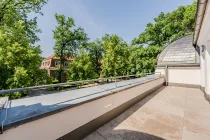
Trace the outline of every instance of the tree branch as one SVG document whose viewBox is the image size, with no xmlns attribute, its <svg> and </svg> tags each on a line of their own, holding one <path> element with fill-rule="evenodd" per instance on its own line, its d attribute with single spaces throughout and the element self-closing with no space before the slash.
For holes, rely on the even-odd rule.
<svg viewBox="0 0 210 140">
<path fill-rule="evenodd" d="M 3 7 L 0 9 L 4 10 L 2 9 L 6 8 L 7 4 L 8 4 L 13 0 L 9 0 L 9 1 L 5 3 Z"/>
</svg>

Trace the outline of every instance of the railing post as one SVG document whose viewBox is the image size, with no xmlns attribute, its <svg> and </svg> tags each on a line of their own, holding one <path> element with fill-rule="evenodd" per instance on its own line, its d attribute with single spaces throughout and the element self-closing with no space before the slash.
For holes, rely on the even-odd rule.
<svg viewBox="0 0 210 140">
<path fill-rule="evenodd" d="M 115 77 L 115 88 L 117 88 L 117 84 L 116 79 Z"/>
<path fill-rule="evenodd" d="M 166 86 L 168 86 L 168 66 L 166 64 L 165 69 L 165 74 Z"/>
</svg>

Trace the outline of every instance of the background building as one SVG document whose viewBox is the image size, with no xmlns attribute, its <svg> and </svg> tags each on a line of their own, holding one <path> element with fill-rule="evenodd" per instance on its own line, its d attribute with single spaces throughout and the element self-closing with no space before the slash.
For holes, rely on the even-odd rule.
<svg viewBox="0 0 210 140">
<path fill-rule="evenodd" d="M 50 56 L 44 59 L 40 67 L 40 69 L 45 69 L 47 70 L 49 75 L 54 79 L 58 79 L 58 71 L 60 63 L 60 58 L 53 55 Z M 69 57 L 65 59 L 64 64 L 64 70 L 69 70 L 70 66 L 69 66 L 71 62 L 71 61 L 75 60 L 71 57 Z M 62 82 L 66 82 L 67 81 L 67 77 L 65 73 L 63 73 L 62 78 Z"/>
</svg>

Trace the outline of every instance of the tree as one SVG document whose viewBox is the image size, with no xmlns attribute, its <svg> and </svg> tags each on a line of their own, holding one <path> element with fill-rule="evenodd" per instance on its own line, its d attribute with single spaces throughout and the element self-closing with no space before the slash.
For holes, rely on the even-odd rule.
<svg viewBox="0 0 210 140">
<path fill-rule="evenodd" d="M 145 31 L 140 34 L 139 34 L 138 38 L 134 38 L 132 41 L 132 45 L 133 45 L 130 50 L 130 55 L 128 61 L 129 66 L 128 69 L 129 73 L 132 74 L 141 73 L 154 72 L 157 61 L 156 57 L 163 49 L 165 45 L 166 45 L 181 37 L 192 33 L 194 29 L 195 18 L 196 8 L 196 1 L 192 4 L 187 6 L 181 6 L 177 9 L 169 13 L 164 14 L 162 11 L 158 16 L 159 17 L 154 18 L 154 23 L 148 23 L 146 27 Z"/>
<path fill-rule="evenodd" d="M 158 55 L 162 50 L 164 48 L 155 46 L 150 46 L 146 48 L 133 46 L 130 49 L 130 54 L 128 58 L 128 73 L 131 74 L 151 73 L 154 72 L 156 63 L 157 63 L 157 57 Z"/>
<path fill-rule="evenodd" d="M 189 32 L 193 32 L 194 30 L 195 17 L 197 8 L 197 3 L 195 2 L 193 2 L 193 4 L 186 7 L 184 14 L 183 26 L 185 30 L 185 31 Z"/>
<path fill-rule="evenodd" d="M 0 5 L 0 28 L 3 29 L 7 27 L 12 28 L 13 28 L 15 23 L 19 21 L 23 21 L 22 22 L 23 27 L 26 32 L 28 40 L 29 39 L 30 39 L 30 43 L 34 44 L 35 42 L 39 40 L 39 39 L 36 35 L 37 32 L 41 32 L 41 30 L 37 29 L 37 18 L 30 19 L 28 16 L 30 13 L 34 13 L 43 14 L 41 13 L 41 9 L 47 2 L 47 0 L 1 0 Z"/>
<path fill-rule="evenodd" d="M 77 53 L 80 46 L 86 43 L 87 39 L 87 35 L 88 34 L 84 33 L 84 29 L 80 28 L 80 27 L 75 29 L 74 19 L 73 21 L 73 19 L 69 17 L 66 19 L 67 18 L 63 15 L 61 15 L 55 14 L 56 22 L 57 20 L 58 25 L 54 31 L 55 46 L 54 49 L 55 55 L 59 57 L 60 59 L 60 65 L 59 78 L 59 82 L 61 82 L 62 76 L 63 67 L 65 58 L 72 56 L 75 56 L 76 52 Z"/>
<path fill-rule="evenodd" d="M 141 33 L 138 38 L 135 38 L 132 42 L 133 46 L 134 45 L 144 46 L 143 47 L 152 45 L 153 46 L 157 46 L 161 47 L 181 37 L 192 33 L 194 29 L 195 18 L 196 8 L 196 1 L 192 4 L 187 6 L 181 6 L 177 9 L 169 13 L 165 14 L 161 12 L 158 17 L 154 19 L 155 23 L 148 23 L 144 32 Z"/>
<path fill-rule="evenodd" d="M 0 85 L 1 83 L 0 89 L 18 88 L 37 85 L 50 83 L 50 79 L 46 72 L 38 68 L 41 63 L 41 58 L 40 56 L 41 52 L 40 47 L 33 44 L 40 39 L 36 36 L 36 32 L 41 31 L 37 29 L 36 18 L 30 20 L 27 15 L 32 12 L 39 13 L 42 6 L 46 3 L 45 0 L 33 0 L 29 1 L 23 0 L 3 0 L 0 5 L 0 65 L 0 71 L 1 69 L 0 78 Z M 13 98 L 19 98 L 23 96 L 28 92 L 18 92 L 11 94 L 7 95 Z"/>
<path fill-rule="evenodd" d="M 75 81 L 81 80 L 94 79 L 99 77 L 99 75 L 95 71 L 93 66 L 93 62 L 92 64 L 91 59 L 89 55 L 82 50 L 80 53 L 70 65 L 69 75 L 69 79 Z"/>
<path fill-rule="evenodd" d="M 106 34 L 103 38 L 102 36 L 102 44 L 105 50 L 105 53 L 103 57 L 102 67 L 101 76 L 104 77 L 115 76 L 122 75 L 126 75 L 127 73 L 127 60 L 126 60 L 129 54 L 128 53 L 128 46 L 126 42 L 122 40 L 123 39 L 116 35 L 111 35 L 111 36 Z"/>
<path fill-rule="evenodd" d="M 101 41 L 98 39 L 95 40 L 95 41 L 87 43 L 87 44 L 81 47 L 86 50 L 84 51 L 87 52 L 90 57 L 90 61 L 91 61 L 95 72 L 99 74 L 97 75 L 100 75 L 102 62 L 103 55 L 105 51 L 103 46 L 102 45 Z"/>
</svg>

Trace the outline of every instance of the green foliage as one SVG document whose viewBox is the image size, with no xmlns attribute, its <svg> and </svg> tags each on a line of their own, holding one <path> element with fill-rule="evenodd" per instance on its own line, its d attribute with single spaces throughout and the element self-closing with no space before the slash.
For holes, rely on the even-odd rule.
<svg viewBox="0 0 210 140">
<path fill-rule="evenodd" d="M 135 47 L 131 47 L 128 65 L 128 70 L 130 74 L 154 72 L 157 61 L 156 56 L 162 51 L 164 46 L 177 39 L 181 37 L 192 33 L 194 29 L 195 16 L 196 10 L 196 1 L 192 4 L 187 6 L 181 6 L 177 9 L 169 13 L 164 14 L 163 12 L 160 13 L 158 17 L 154 19 L 154 23 L 148 23 L 144 32 L 141 33 L 138 38 L 135 38 L 132 42 L 132 44 L 136 46 Z"/>
<path fill-rule="evenodd" d="M 61 62 L 60 62 L 59 81 L 60 83 L 62 78 L 61 78 L 63 71 L 64 59 L 71 56 L 75 56 L 78 52 L 79 47 L 87 42 L 87 35 L 82 28 L 75 28 L 75 26 L 73 18 L 68 17 L 66 20 L 66 16 L 62 15 L 55 14 L 56 22 L 57 20 L 58 25 L 54 31 L 53 30 L 54 34 L 55 43 L 54 52 L 56 56 L 60 57 Z"/>
<path fill-rule="evenodd" d="M 28 19 L 28 14 L 32 12 L 39 13 L 42 6 L 46 3 L 45 0 L 32 0 L 28 1 L 22 0 L 3 0 L 0 4 L 0 71 L 1 69 L 0 78 L 0 85 L 1 83 L 0 89 L 18 88 L 37 85 L 50 83 L 51 81 L 50 77 L 47 75 L 46 71 L 39 69 L 39 64 L 41 64 L 41 60 L 40 53 L 41 53 L 40 46 L 35 46 L 34 43 L 39 40 L 35 33 L 40 32 L 37 28 L 36 18 L 32 19 Z M 23 96 L 29 92 L 26 91 L 24 92 L 19 92 L 12 94 L 7 94 L 12 98 L 19 98 Z"/>
<path fill-rule="evenodd" d="M 75 28 L 75 26 L 73 18 L 68 17 L 66 20 L 66 16 L 62 15 L 55 14 L 56 22 L 57 20 L 58 25 L 54 31 L 55 46 L 54 49 L 56 56 L 61 57 L 61 56 L 65 58 L 65 57 L 74 56 L 77 52 L 80 46 L 86 43 L 87 39 L 87 34 L 85 33 L 83 28 L 79 27 L 80 28 Z M 63 54 L 60 53 L 62 52 Z"/>
<path fill-rule="evenodd" d="M 15 67 L 15 71 L 13 76 L 7 80 L 7 84 L 8 84 L 10 89 L 18 87 L 26 87 L 31 85 L 29 84 L 33 81 L 32 80 L 28 74 L 27 75 L 27 70 L 26 70 L 22 67 Z M 11 94 L 8 95 L 13 99 L 16 98 L 19 98 L 27 94 L 29 92 L 25 91 L 22 91 L 24 92 L 15 92 Z"/>
<path fill-rule="evenodd" d="M 195 1 L 194 3 L 190 5 L 185 8 L 183 23 L 184 30 L 190 33 L 192 33 L 194 29 L 195 18 L 197 6 L 197 4 Z"/>
<path fill-rule="evenodd" d="M 59 81 L 57 80 L 53 80 L 52 83 L 55 84 L 59 83 Z"/>
<path fill-rule="evenodd" d="M 101 75 L 102 77 L 106 77 L 122 75 L 126 75 L 127 73 L 127 59 L 129 54 L 128 50 L 128 46 L 126 42 L 122 40 L 123 39 L 116 35 L 111 35 L 111 36 L 106 34 L 103 38 L 102 36 L 102 44 L 105 50 L 105 55 L 104 53 L 103 59 Z"/>
<path fill-rule="evenodd" d="M 144 32 L 141 33 L 138 38 L 135 38 L 132 42 L 133 45 L 148 46 L 153 45 L 162 47 L 163 46 L 181 37 L 192 33 L 194 29 L 195 16 L 196 10 L 196 1 L 192 4 L 187 6 L 181 6 L 177 9 L 171 12 L 166 14 L 162 13 L 160 13 L 158 17 L 154 19 L 155 23 L 148 23 Z"/>
<path fill-rule="evenodd" d="M 161 52 L 163 48 L 161 47 L 152 46 L 145 48 L 132 46 L 130 49 L 130 56 L 128 58 L 128 73 L 131 74 L 149 73 L 154 72 L 156 63 L 157 63 L 157 55 Z"/>
<path fill-rule="evenodd" d="M 90 61 L 91 61 L 95 72 L 98 73 L 99 76 L 100 74 L 102 61 L 103 55 L 105 51 L 103 46 L 102 45 L 101 40 L 97 39 L 93 42 L 90 42 L 80 48 L 83 49 L 84 49 L 87 54 L 88 52 L 88 54 L 90 57 Z"/>
<path fill-rule="evenodd" d="M 94 68 L 89 55 L 83 51 L 80 52 L 80 53 L 70 65 L 70 69 L 71 68 L 69 72 L 69 79 L 75 81 L 81 80 L 94 79 L 99 77 L 97 73 L 97 72 L 94 71 Z"/>
<path fill-rule="evenodd" d="M 22 24 L 24 29 L 26 33 L 27 39 L 31 40 L 30 41 L 30 43 L 34 44 L 39 39 L 36 35 L 37 32 L 41 32 L 39 31 L 41 30 L 37 29 L 37 18 L 30 19 L 28 16 L 30 13 L 37 13 L 42 14 L 40 11 L 44 4 L 46 4 L 46 1 L 48 0 L 1 0 L 0 5 L 0 28 L 2 29 L 6 27 L 9 28 L 14 29 L 14 23 L 15 25 L 18 21 L 22 21 Z"/>
<path fill-rule="evenodd" d="M 35 70 L 34 68 L 34 70 L 31 74 L 31 76 L 34 81 L 32 82 L 34 86 L 35 85 L 40 85 L 51 84 L 52 82 L 52 77 L 49 76 L 47 70 L 41 69 L 40 70 L 37 66 Z"/>
<path fill-rule="evenodd" d="M 29 74 L 28 76 L 27 70 L 26 70 L 22 67 L 15 67 L 14 74 L 12 77 L 7 80 L 7 84 L 9 84 L 9 86 L 11 89 L 16 87 L 20 87 L 21 89 L 21 87 L 30 86 L 30 85 L 32 79 L 30 79 Z"/>
</svg>

